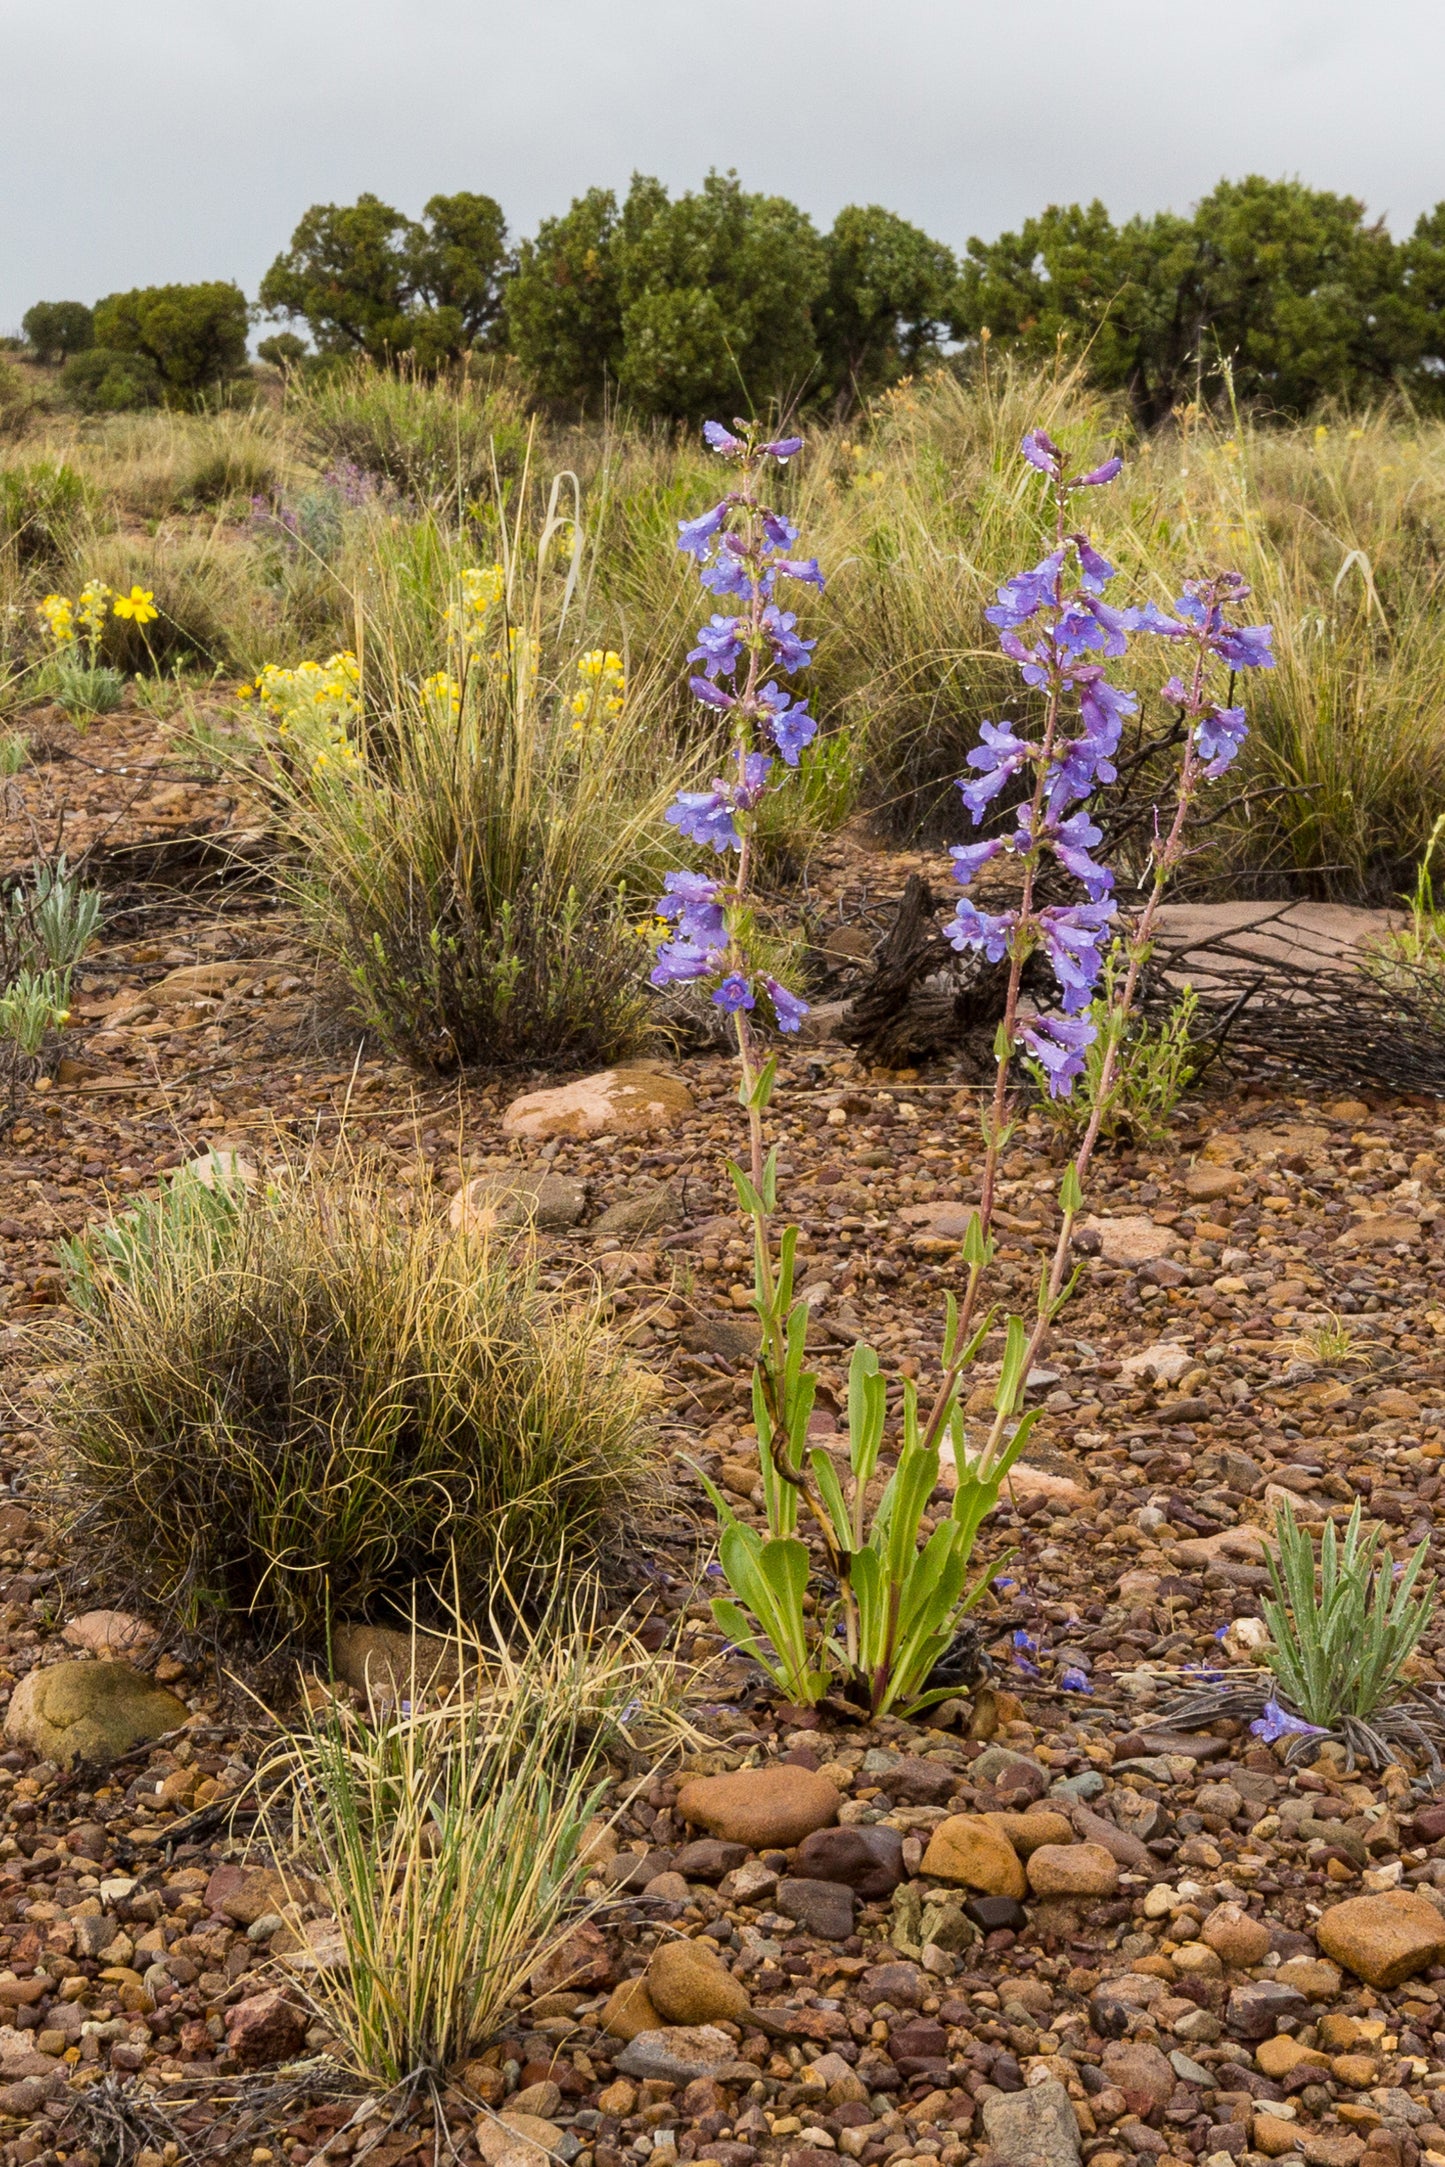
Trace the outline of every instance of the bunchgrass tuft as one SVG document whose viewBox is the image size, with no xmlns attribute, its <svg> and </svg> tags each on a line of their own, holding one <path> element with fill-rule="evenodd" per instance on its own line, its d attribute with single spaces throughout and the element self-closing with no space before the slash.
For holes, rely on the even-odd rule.
<svg viewBox="0 0 1445 2167">
<path fill-rule="evenodd" d="M 337 1172 L 292 1170 L 225 1209 L 172 1189 L 168 1203 L 87 1245 L 87 1262 L 70 1268 L 76 1308 L 71 1367 L 57 1402 L 56 1503 L 98 1575 L 117 1596 L 143 1597 L 191 1629 L 271 1644 L 320 1636 L 326 1617 L 397 1616 L 431 1608 L 450 1560 L 467 1614 L 484 1615 L 500 1559 L 524 1558 L 538 1588 L 575 1578 L 626 1537 L 651 1497 L 657 1464 L 649 1422 L 650 1387 L 609 1336 L 594 1298 L 542 1288 L 525 1253 L 457 1235 L 390 1196 L 380 1182 L 351 1167 Z"/>
<path fill-rule="evenodd" d="M 494 1631 L 489 1643 L 453 1624 L 454 1666 L 463 1683 L 439 1696 L 419 1668 L 398 1702 L 355 1715 L 338 1699 L 315 1696 L 296 1730 L 260 1772 L 261 1790 L 292 1810 L 297 1864 L 318 1877 L 339 1930 L 345 1963 L 316 1975 L 312 2003 L 354 2071 L 374 2084 L 436 2089 L 439 2078 L 490 2043 L 510 2001 L 586 1912 L 579 1893 L 588 1862 L 580 1839 L 601 1798 L 606 1747 L 626 1745 L 628 1758 L 649 1758 L 686 1733 L 676 1676 L 620 1633 L 599 1636 L 588 1608 L 557 1601 L 531 1636 Z"/>
</svg>

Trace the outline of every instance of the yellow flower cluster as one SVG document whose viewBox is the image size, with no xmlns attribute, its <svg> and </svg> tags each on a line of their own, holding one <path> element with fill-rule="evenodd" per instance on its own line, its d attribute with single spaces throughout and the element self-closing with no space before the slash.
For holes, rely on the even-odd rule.
<svg viewBox="0 0 1445 2167">
<path fill-rule="evenodd" d="M 339 651 L 323 662 L 306 661 L 289 670 L 272 664 L 263 668 L 254 685 L 240 687 L 241 698 L 255 697 L 276 722 L 278 735 L 292 740 L 311 760 L 313 772 L 332 765 L 355 765 L 358 755 L 347 731 L 361 715 L 359 664 L 352 651 Z"/>
<path fill-rule="evenodd" d="M 421 688 L 424 704 L 439 711 L 448 711 L 453 715 L 459 713 L 461 705 L 461 685 L 448 671 L 441 670 L 422 680 Z"/>
<path fill-rule="evenodd" d="M 581 683 L 569 703 L 574 730 L 581 730 L 589 719 L 616 716 L 622 709 L 626 688 L 624 669 L 621 657 L 615 650 L 590 650 L 578 658 L 577 673 Z"/>
<path fill-rule="evenodd" d="M 106 583 L 93 577 L 85 582 L 75 603 L 62 594 L 48 594 L 37 608 L 58 651 L 69 652 L 78 648 L 77 626 L 87 648 L 90 667 L 95 668 L 108 608 L 116 618 L 133 621 L 141 629 L 158 617 L 153 592 L 134 584 L 127 595 L 115 595 Z"/>
<path fill-rule="evenodd" d="M 487 567 L 466 568 L 458 576 L 460 599 L 448 607 L 445 620 L 450 633 L 468 647 L 480 643 L 487 615 L 501 598 L 505 588 L 505 571 L 499 562 Z"/>
</svg>

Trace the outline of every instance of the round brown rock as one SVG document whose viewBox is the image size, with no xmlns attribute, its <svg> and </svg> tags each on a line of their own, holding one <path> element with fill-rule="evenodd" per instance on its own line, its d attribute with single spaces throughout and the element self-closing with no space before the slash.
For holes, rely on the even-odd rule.
<svg viewBox="0 0 1445 2167">
<path fill-rule="evenodd" d="M 725 1841 L 739 1843 L 752 1850 L 793 1848 L 814 1831 L 834 1823 L 841 1800 L 835 1786 L 818 1772 L 789 1763 L 692 1780 L 683 1786 L 676 1803 L 682 1819 Z"/>
<path fill-rule="evenodd" d="M 867 1901 L 885 1899 L 905 1878 L 901 1835 L 896 1830 L 878 1825 L 818 1829 L 799 1846 L 795 1865 L 798 1875 L 847 1885 Z"/>
<path fill-rule="evenodd" d="M 1262 1921 L 1252 1917 L 1236 1901 L 1218 1904 L 1203 1922 L 1200 1938 L 1228 1965 L 1235 1968 L 1250 1968 L 1261 1964 L 1269 1951 L 1271 1939 L 1269 1930 Z"/>
<path fill-rule="evenodd" d="M 1065 1815 L 1051 1810 L 1038 1809 L 1015 1813 L 997 1813 L 981 1816 L 1006 1838 L 1019 1856 L 1026 1859 L 1036 1850 L 1045 1845 L 1070 1845 L 1074 1839 L 1074 1831 L 1071 1823 Z"/>
<path fill-rule="evenodd" d="M 663 1943 L 652 1955 L 646 1975 L 646 1992 L 666 2024 L 689 2026 L 727 2021 L 741 2024 L 750 2010 L 750 1998 L 741 1983 L 732 1976 L 715 1956 L 705 1953 L 696 1941 L 680 1940 Z"/>
<path fill-rule="evenodd" d="M 992 1895 L 1021 1899 L 1027 1891 L 1024 1868 L 1011 1842 L 984 1816 L 959 1815 L 948 1818 L 934 1830 L 922 1861 L 923 1874 Z"/>
<path fill-rule="evenodd" d="M 612 1991 L 599 2020 L 602 2029 L 612 2037 L 628 2043 L 644 2032 L 657 2031 L 663 2024 L 663 2018 L 652 2003 L 645 1977 L 636 1977 L 624 1981 Z"/>
<path fill-rule="evenodd" d="M 1103 1846 L 1090 1843 L 1063 1844 L 1045 1844 L 1031 1853 L 1027 1867 L 1028 1882 L 1034 1893 L 1041 1896 L 1107 1897 L 1117 1892 L 1120 1868 Z"/>
</svg>

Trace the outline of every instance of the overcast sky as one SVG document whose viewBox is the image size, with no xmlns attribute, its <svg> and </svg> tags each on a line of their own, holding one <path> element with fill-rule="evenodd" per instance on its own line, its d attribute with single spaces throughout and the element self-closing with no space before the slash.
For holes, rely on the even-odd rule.
<svg viewBox="0 0 1445 2167">
<path fill-rule="evenodd" d="M 372 191 L 413 215 L 432 192 L 471 189 L 496 195 L 519 234 L 592 183 L 622 187 L 635 167 L 679 189 L 697 184 L 709 166 L 736 167 L 748 187 L 789 195 L 825 224 L 844 203 L 879 201 L 961 249 L 973 233 L 990 237 L 1049 202 L 1101 197 L 1115 214 L 1188 205 L 1219 177 L 1256 171 L 1359 195 L 1399 233 L 1445 194 L 1445 10 L 1434 0 L 1258 0 L 1226 6 L 1160 0 L 480 0 L 86 0 L 0 0 L 0 330 L 14 329 L 33 299 L 82 298 L 136 285 L 226 276 L 249 293 L 308 205 Z"/>
</svg>

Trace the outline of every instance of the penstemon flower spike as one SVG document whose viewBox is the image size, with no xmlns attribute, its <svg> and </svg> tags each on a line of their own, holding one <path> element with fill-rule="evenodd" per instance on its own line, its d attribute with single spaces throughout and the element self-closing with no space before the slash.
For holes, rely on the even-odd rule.
<svg viewBox="0 0 1445 2167">
<path fill-rule="evenodd" d="M 755 1305 L 763 1331 L 753 1390 L 768 1537 L 744 1525 L 709 1484 L 722 1524 L 720 1566 L 737 1599 L 714 1600 L 716 1620 L 791 1700 L 818 1701 L 837 1677 L 849 1702 L 872 1715 L 945 1697 L 932 1674 L 983 1584 L 966 1587 L 974 1538 L 1037 1417 L 1019 1411 L 1028 1375 L 1069 1293 L 1072 1235 L 1162 896 L 1183 855 L 1186 824 L 1201 785 L 1226 771 L 1246 735 L 1244 710 L 1213 698 L 1211 673 L 1246 669 L 1272 666 L 1269 628 L 1233 622 L 1250 589 L 1232 572 L 1186 583 L 1172 613 L 1105 602 L 1115 569 L 1070 520 L 1072 498 L 1116 479 L 1120 459 L 1071 475 L 1061 449 L 1036 429 L 1020 448 L 1051 489 L 1055 546 L 1039 564 L 1004 581 L 987 615 L 1043 710 L 1035 735 L 988 721 L 959 789 L 976 828 L 1006 789 L 1017 795 L 1012 832 L 955 846 L 950 855 L 963 893 L 945 930 L 953 944 L 1008 966 L 979 1204 L 962 1246 L 966 1287 L 948 1302 L 942 1381 L 925 1421 L 905 1380 L 898 1461 L 875 1512 L 868 1502 L 886 1422 L 886 1385 L 871 1349 L 854 1349 L 848 1397 L 850 1495 L 828 1455 L 806 1446 L 815 1380 L 803 1367 L 809 1310 L 791 1293 L 797 1229 L 772 1242 L 777 1154 L 763 1158 L 763 1126 L 776 1064 L 759 1065 L 752 1030 L 761 995 L 781 1031 L 797 1029 L 807 1007 L 749 959 L 746 911 L 758 804 L 817 729 L 807 707 L 776 681 L 808 666 L 813 645 L 775 595 L 779 579 L 823 586 L 816 560 L 792 557 L 792 524 L 758 502 L 755 484 L 764 459 L 794 456 L 799 439 L 758 442 L 758 431 L 707 424 L 708 444 L 740 467 L 740 486 L 679 530 L 679 547 L 696 559 L 704 589 L 741 607 L 712 615 L 688 658 L 699 703 L 729 718 L 737 733 L 732 772 L 707 791 L 682 793 L 667 816 L 678 831 L 737 870 L 670 873 L 657 909 L 668 929 L 652 978 L 657 985 L 712 980 L 712 1000 L 734 1019 L 750 1136 L 752 1177 L 731 1169 L 755 1237 Z M 1033 1323 L 1009 1316 L 989 1435 L 978 1454 L 966 1451 L 959 1383 L 994 1321 L 982 1307 L 1000 1155 L 1011 1131 L 1010 1096 L 1019 1055 L 1031 1059 L 1051 1095 L 1068 1095 L 1102 1034 L 1089 1119 L 1061 1185 L 1059 1237 L 1041 1272 Z M 1192 651 L 1161 690 L 1186 727 L 1168 821 L 1157 816 L 1144 909 L 1119 936 L 1111 869 L 1093 854 L 1104 838 L 1090 807 L 1116 775 L 1115 753 L 1139 698 L 1105 674 L 1141 633 Z M 810 1626 L 804 1607 L 811 1561 L 795 1530 L 804 1501 L 827 1555 L 835 1593 Z M 1006 855 L 1018 860 L 1017 900 L 989 910 L 968 892 L 985 866 Z M 1021 999 L 1024 964 L 1041 951 L 1056 981 L 1054 1006 L 1031 1012 Z M 937 1525 L 923 1520 L 949 1442 L 958 1472 L 952 1511 Z M 1081 888 L 1080 901 L 1043 904 L 1040 873 L 1050 859 Z"/>
</svg>

